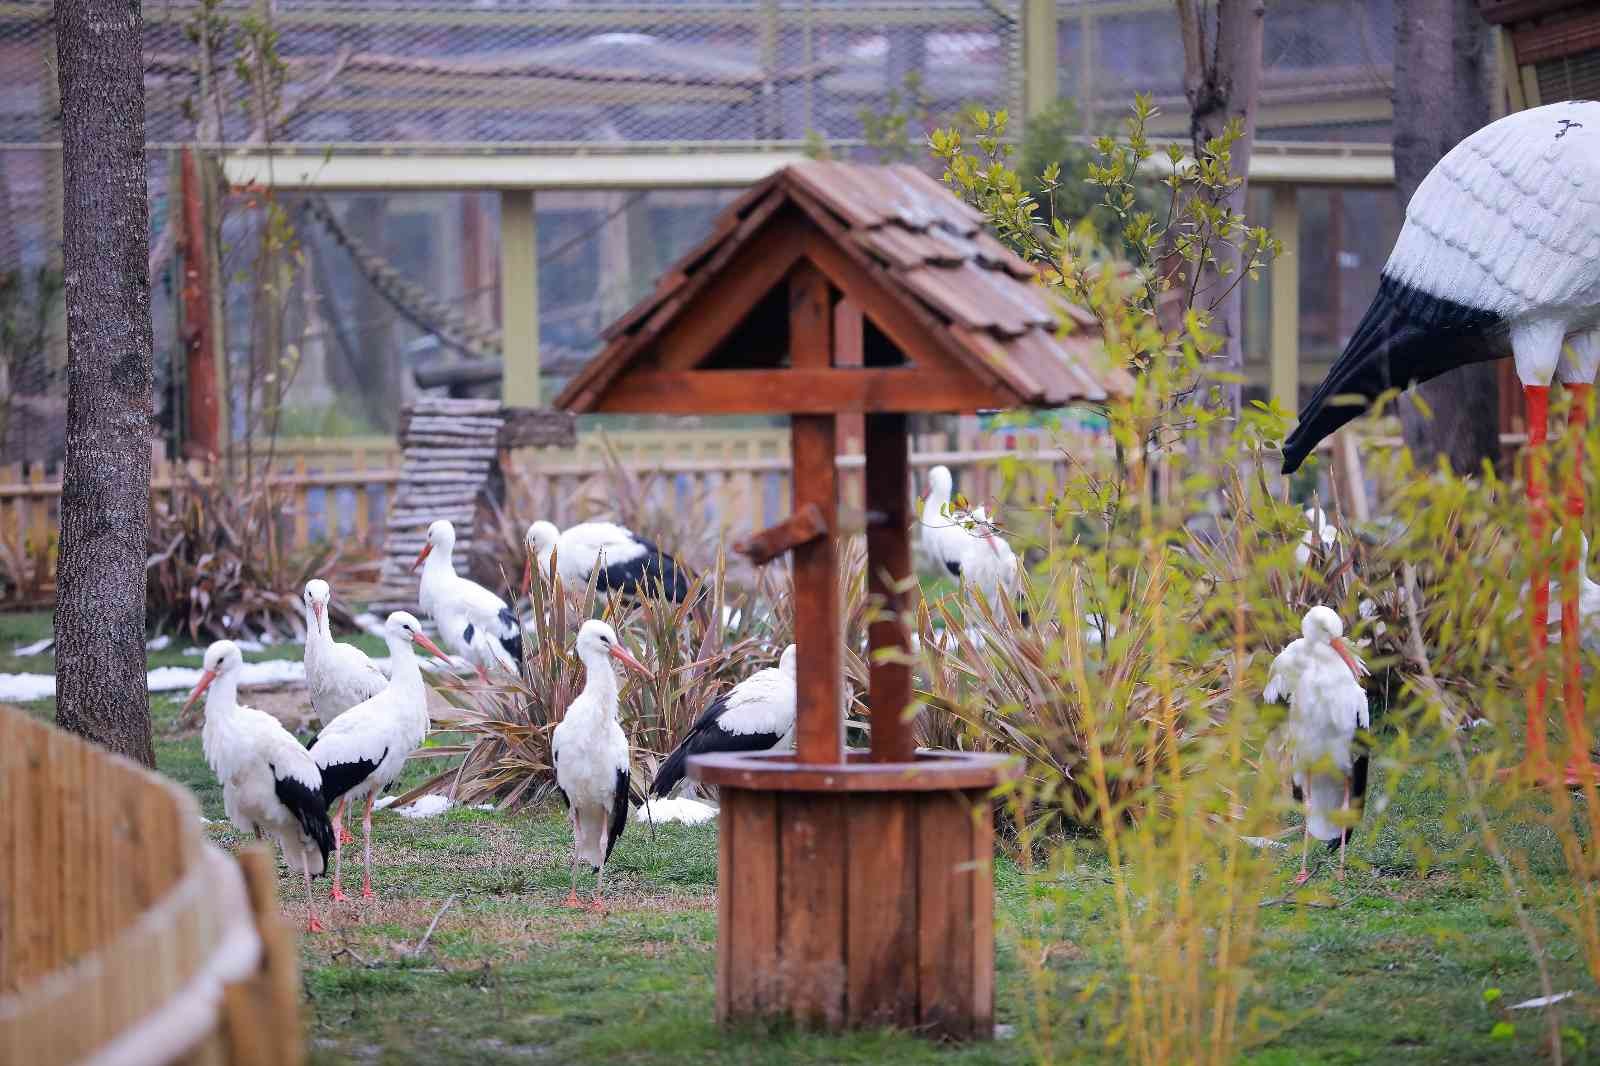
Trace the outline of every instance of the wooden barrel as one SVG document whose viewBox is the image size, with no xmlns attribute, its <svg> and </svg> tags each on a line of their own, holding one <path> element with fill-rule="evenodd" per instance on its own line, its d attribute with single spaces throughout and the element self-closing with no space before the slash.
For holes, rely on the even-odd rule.
<svg viewBox="0 0 1600 1066">
<path fill-rule="evenodd" d="M 193 795 L 166 779 L 19 712 L 0 707 L 0 901 L 0 1063 L 54 1064 L 227 1063 L 295 1064 L 303 1060 L 293 939 L 277 912 L 275 860 L 259 847 L 235 861 L 206 841 Z"/>
<path fill-rule="evenodd" d="M 988 1038 L 993 1032 L 994 979 L 991 791 L 1015 766 L 1007 756 L 923 752 L 911 763 L 869 763 L 866 752 L 850 752 L 843 766 L 799 765 L 791 754 L 709 755 L 689 759 L 691 775 L 721 791 L 717 1011 L 721 1021 L 776 1018 L 823 1030 L 891 1026 L 956 1039 Z"/>
</svg>

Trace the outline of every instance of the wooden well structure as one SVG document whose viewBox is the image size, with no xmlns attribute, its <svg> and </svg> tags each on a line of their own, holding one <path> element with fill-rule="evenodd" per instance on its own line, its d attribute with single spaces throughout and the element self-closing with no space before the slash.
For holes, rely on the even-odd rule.
<svg viewBox="0 0 1600 1066">
<path fill-rule="evenodd" d="M 841 699 L 842 608 L 839 601 L 836 418 L 864 415 L 869 593 L 883 606 L 869 632 L 870 648 L 908 650 L 912 568 L 907 416 L 1061 404 L 1124 395 L 1132 384 L 1121 370 L 1104 368 L 1097 340 L 1060 334 L 1061 311 L 1029 266 L 982 230 L 980 215 L 914 168 L 818 162 L 791 165 L 750 190 L 720 216 L 710 237 L 665 274 L 653 294 L 606 331 L 607 347 L 562 393 L 555 405 L 578 413 L 783 414 L 792 417 L 793 506 L 790 518 L 738 546 L 758 563 L 792 552 L 798 700 L 796 752 L 692 757 L 689 772 L 721 793 L 718 1000 L 719 1018 L 782 1017 L 821 1028 L 891 1025 L 960 1038 L 986 1037 L 993 1029 L 992 813 L 988 793 L 1013 767 L 1005 756 L 916 750 L 912 734 L 913 688 L 908 658 L 873 655 L 870 680 L 871 749 L 845 751 Z"/>
</svg>

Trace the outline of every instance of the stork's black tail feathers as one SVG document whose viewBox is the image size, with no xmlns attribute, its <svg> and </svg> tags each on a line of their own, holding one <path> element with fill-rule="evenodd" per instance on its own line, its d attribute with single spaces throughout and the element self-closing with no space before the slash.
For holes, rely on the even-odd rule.
<svg viewBox="0 0 1600 1066">
<path fill-rule="evenodd" d="M 1454 368 L 1507 355 L 1504 320 L 1499 314 L 1438 297 L 1384 275 L 1374 300 L 1336 362 L 1299 415 L 1298 424 L 1283 445 L 1283 473 L 1293 473 L 1321 441 L 1364 412 L 1385 392 L 1426 381 Z"/>
<path fill-rule="evenodd" d="M 659 768 L 650 787 L 650 795 L 665 798 L 684 776 L 686 768 L 686 760 L 689 753 L 687 743 L 680 743 Z"/>
<path fill-rule="evenodd" d="M 1370 759 L 1368 752 L 1363 747 L 1353 761 L 1350 777 L 1351 798 L 1350 807 L 1354 814 L 1352 824 L 1344 828 L 1342 834 L 1327 841 L 1328 851 L 1336 853 L 1340 850 L 1341 839 L 1347 844 L 1354 836 L 1364 814 L 1364 810 Z"/>
<path fill-rule="evenodd" d="M 294 814 L 304 832 L 316 845 L 320 853 L 325 867 L 328 856 L 335 846 L 334 834 L 326 803 L 318 790 L 310 788 L 292 777 L 276 777 L 276 770 L 273 766 L 275 778 L 275 793 L 280 802 Z"/>
</svg>

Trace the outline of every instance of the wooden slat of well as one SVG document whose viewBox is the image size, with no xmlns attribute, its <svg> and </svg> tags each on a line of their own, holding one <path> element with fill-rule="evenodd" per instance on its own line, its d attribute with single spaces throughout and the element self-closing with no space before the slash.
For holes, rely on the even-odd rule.
<svg viewBox="0 0 1600 1066">
<path fill-rule="evenodd" d="M 918 917 L 918 968 L 920 1024 L 935 1033 L 961 1038 L 970 1035 L 970 1009 L 973 995 L 974 943 L 973 877 L 961 868 L 973 858 L 973 822 L 961 793 L 937 793 L 920 798 L 918 814 L 918 868 L 920 911 Z"/>
<path fill-rule="evenodd" d="M 728 945 L 728 1008 L 732 1016 L 750 1016 L 770 1011 L 779 1006 L 777 982 L 779 974 L 779 827 L 776 794 L 727 789 L 723 794 L 723 830 L 731 833 L 733 843 L 729 866 L 723 870 L 719 889 L 729 896 Z M 735 881 L 732 862 L 737 862 L 738 875 Z"/>
<path fill-rule="evenodd" d="M 846 891 L 848 950 L 847 1020 L 851 1026 L 890 1026 L 909 1028 L 917 1025 L 918 970 L 917 966 L 916 833 L 916 794 L 888 794 L 851 797 L 848 830 L 849 866 Z"/>
<path fill-rule="evenodd" d="M 781 972 L 785 989 L 784 1004 L 793 1020 L 800 1025 L 832 1029 L 841 1028 L 845 1020 L 846 972 L 846 827 L 844 797 L 823 793 L 792 793 L 779 796 L 781 905 L 779 919 L 782 950 Z M 742 858 L 738 866 L 741 879 L 751 868 Z"/>
<path fill-rule="evenodd" d="M 971 855 L 974 866 L 968 880 L 972 890 L 973 964 L 972 1036 L 985 1038 L 992 1033 L 994 1014 L 994 910 L 992 862 L 994 853 L 992 804 L 986 793 L 961 793 L 961 802 L 972 829 Z"/>
<path fill-rule="evenodd" d="M 739 790 L 728 789 L 723 792 L 718 839 L 719 848 L 717 905 L 718 909 L 717 967 L 715 976 L 716 1016 L 720 1022 L 730 1019 L 730 957 L 733 945 L 731 936 L 732 894 L 735 890 L 734 863 L 735 824 L 731 813 L 746 794 Z"/>
</svg>

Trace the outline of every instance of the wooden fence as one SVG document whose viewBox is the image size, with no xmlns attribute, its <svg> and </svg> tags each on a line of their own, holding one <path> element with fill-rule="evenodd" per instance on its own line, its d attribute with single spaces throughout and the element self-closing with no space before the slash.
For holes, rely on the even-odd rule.
<svg viewBox="0 0 1600 1066">
<path fill-rule="evenodd" d="M 193 796 L 167 780 L 13 709 L 0 708 L 0 888 L 0 1062 L 46 1066 L 91 1060 L 106 1063 L 255 1063 L 293 1066 L 303 1060 L 296 953 L 292 933 L 277 910 L 275 859 L 259 846 L 233 860 L 206 841 Z"/>
<path fill-rule="evenodd" d="M 647 481 L 655 504 L 702 509 L 706 524 L 726 534 L 765 528 L 787 513 L 790 496 L 787 431 L 776 429 L 727 432 L 626 433 L 585 436 L 576 450 L 519 450 L 513 454 L 507 478 L 514 515 L 544 517 L 563 525 L 610 512 L 609 456 Z M 283 543 L 295 549 L 333 540 L 354 549 L 381 547 L 389 504 L 401 474 L 399 450 L 380 441 L 363 441 L 360 447 L 341 453 L 322 446 L 279 456 L 268 477 L 280 496 Z M 959 490 L 970 500 L 983 503 L 1040 499 L 1064 476 L 1065 457 L 1051 444 L 1024 432 L 1015 434 L 927 434 L 913 440 L 912 466 L 920 486 L 925 469 L 940 463 L 951 467 Z M 0 599 L 47 603 L 51 595 L 59 512 L 60 470 L 0 464 Z M 152 490 L 157 506 L 189 481 L 208 482 L 214 471 L 200 463 L 172 463 L 159 456 L 153 463 Z M 844 455 L 840 460 L 843 505 L 862 508 L 861 456 Z M 1006 469 L 1014 476 L 1009 493 L 1001 493 Z"/>
</svg>

